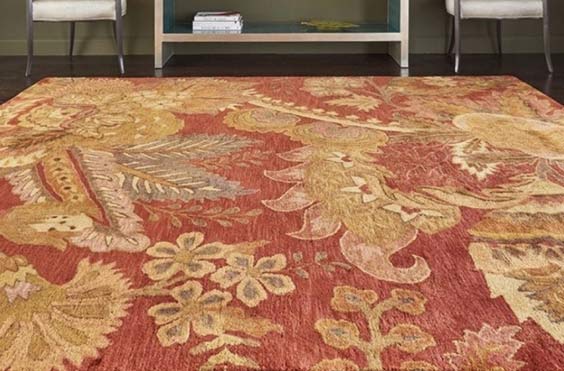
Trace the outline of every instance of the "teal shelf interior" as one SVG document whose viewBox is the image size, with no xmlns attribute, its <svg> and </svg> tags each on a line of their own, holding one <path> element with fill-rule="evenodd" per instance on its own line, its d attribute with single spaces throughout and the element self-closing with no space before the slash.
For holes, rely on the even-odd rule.
<svg viewBox="0 0 564 371">
<path fill-rule="evenodd" d="M 323 30 L 319 30 L 313 27 L 303 25 L 299 22 L 246 22 L 241 33 L 246 34 L 291 33 L 379 33 L 395 33 L 400 31 L 391 24 L 366 23 L 358 24 L 358 27 L 327 31 Z M 165 33 L 174 33 L 178 34 L 187 33 L 192 33 L 192 24 L 189 22 L 173 22 L 165 29 Z"/>
<path fill-rule="evenodd" d="M 370 22 L 351 22 L 360 26 L 353 28 L 346 28 L 336 31 L 326 31 L 303 25 L 300 21 L 290 22 L 245 22 L 242 33 L 246 34 L 269 33 L 374 33 L 395 33 L 400 32 L 400 24 L 401 0 L 388 0 L 387 11 L 387 23 L 380 21 L 372 23 Z M 175 0 L 164 0 L 164 33 L 187 34 L 192 33 L 192 24 L 184 17 L 176 17 L 176 7 Z"/>
<path fill-rule="evenodd" d="M 388 0 L 388 22 L 391 28 L 396 30 L 398 31 L 402 28 L 400 27 L 401 23 L 401 0 Z"/>
</svg>

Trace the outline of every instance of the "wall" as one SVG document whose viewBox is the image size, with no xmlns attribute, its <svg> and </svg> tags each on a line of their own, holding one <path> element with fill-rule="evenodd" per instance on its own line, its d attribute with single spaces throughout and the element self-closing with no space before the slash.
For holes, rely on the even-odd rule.
<svg viewBox="0 0 564 371">
<path fill-rule="evenodd" d="M 177 0 L 179 13 L 188 15 L 195 10 L 219 8 L 241 10 L 247 20 L 292 20 L 312 18 L 341 19 L 356 21 L 380 19 L 385 13 L 385 0 Z M 411 0 L 411 52 L 416 53 L 440 53 L 444 51 L 447 32 L 447 18 L 444 12 L 444 0 Z M 181 53 L 246 53 L 250 52 L 271 53 L 322 53 L 339 52 L 343 53 L 380 52 L 384 50 L 380 45 L 352 44 L 269 44 L 265 45 L 249 44 L 203 45 L 186 45 L 181 48 Z M 152 54 L 153 0 L 129 0 L 129 12 L 126 18 L 125 39 L 127 54 Z M 25 2 L 21 0 L 0 0 L 0 55 L 25 55 Z M 504 31 L 505 52 L 525 53 L 542 51 L 542 34 L 540 21 L 505 22 Z M 115 52 L 110 24 L 97 23 L 93 24 L 80 24 L 77 29 L 77 54 L 109 54 Z M 68 26 L 64 24 L 53 24 L 43 23 L 36 26 L 36 54 L 63 55 L 67 49 Z M 483 21 L 467 21 L 463 28 L 464 52 L 487 53 L 494 51 L 494 24 Z M 551 6 L 553 39 L 554 52 L 564 52 L 564 1 L 552 0 Z"/>
</svg>

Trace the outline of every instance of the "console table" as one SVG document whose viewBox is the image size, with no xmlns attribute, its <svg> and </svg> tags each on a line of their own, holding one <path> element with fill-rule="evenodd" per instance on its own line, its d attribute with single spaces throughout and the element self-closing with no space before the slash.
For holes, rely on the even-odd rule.
<svg viewBox="0 0 564 371">
<path fill-rule="evenodd" d="M 175 16 L 175 0 L 155 0 L 155 69 L 161 69 L 173 54 L 173 47 L 175 43 L 198 43 L 213 42 L 217 43 L 234 42 L 385 42 L 389 44 L 389 53 L 402 68 L 408 68 L 409 62 L 409 0 L 388 0 L 387 23 L 361 23 L 358 27 L 336 32 L 332 31 L 320 31 L 302 25 L 298 22 L 292 23 L 256 23 L 246 21 L 242 33 L 238 34 L 211 34 L 193 33 L 191 22 L 177 20 Z"/>
</svg>

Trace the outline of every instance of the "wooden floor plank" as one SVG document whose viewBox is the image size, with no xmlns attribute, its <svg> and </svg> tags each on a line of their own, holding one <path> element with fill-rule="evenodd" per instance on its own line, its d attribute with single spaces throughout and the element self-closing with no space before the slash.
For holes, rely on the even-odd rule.
<svg viewBox="0 0 564 371">
<path fill-rule="evenodd" d="M 380 75 L 399 76 L 403 72 L 388 55 L 195 55 L 193 56 L 175 56 L 163 71 L 154 71 L 152 56 L 130 56 L 126 58 L 126 77 L 175 76 L 314 76 L 347 75 Z M 119 76 L 117 58 L 110 56 L 79 56 L 72 59 L 65 57 L 36 57 L 32 78 L 24 77 L 25 57 L 0 57 L 0 102 L 4 102 L 42 78 L 58 76 Z M 519 54 L 499 57 L 494 55 L 465 55 L 462 61 L 462 75 L 513 75 L 530 84 L 560 102 L 564 104 L 564 55 L 555 55 L 554 60 L 556 73 L 551 76 L 547 73 L 543 55 Z M 440 75 L 445 76 L 453 75 L 452 60 L 445 55 L 411 55 L 411 68 L 407 72 L 412 76 Z"/>
</svg>

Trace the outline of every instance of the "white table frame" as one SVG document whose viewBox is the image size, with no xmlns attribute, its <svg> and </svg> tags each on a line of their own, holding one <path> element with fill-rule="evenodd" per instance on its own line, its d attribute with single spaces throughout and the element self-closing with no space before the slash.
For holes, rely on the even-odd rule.
<svg viewBox="0 0 564 371">
<path fill-rule="evenodd" d="M 155 0 L 155 19 L 154 23 L 155 29 L 154 47 L 155 69 L 162 69 L 174 53 L 174 45 L 178 43 L 223 43 L 272 42 L 282 43 L 287 42 L 388 42 L 389 53 L 401 68 L 409 68 L 409 0 L 400 0 L 400 21 L 399 32 L 353 32 L 347 33 L 341 32 L 297 33 L 252 33 L 230 34 L 203 34 L 181 33 L 166 33 L 164 25 L 164 0 Z"/>
</svg>

